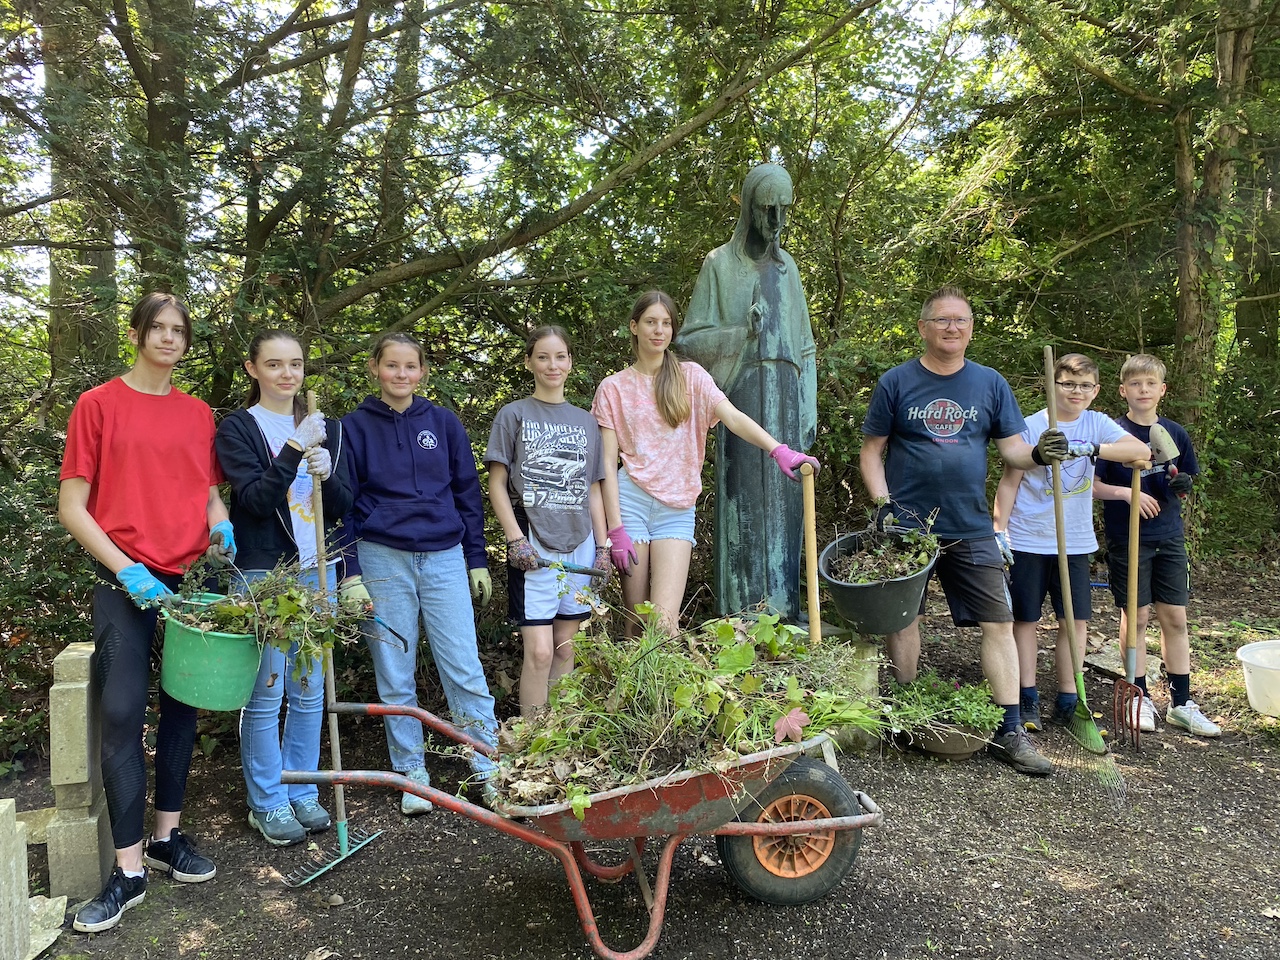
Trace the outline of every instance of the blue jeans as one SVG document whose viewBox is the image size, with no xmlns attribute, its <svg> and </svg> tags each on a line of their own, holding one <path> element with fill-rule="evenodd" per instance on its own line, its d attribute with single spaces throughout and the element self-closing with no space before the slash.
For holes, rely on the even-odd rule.
<svg viewBox="0 0 1280 960">
<path fill-rule="evenodd" d="M 400 641 L 371 620 L 366 628 L 366 637 L 373 660 L 380 699 L 384 704 L 417 706 L 416 685 L 417 646 L 420 621 L 424 628 L 454 723 L 476 737 L 495 747 L 497 727 L 492 698 L 479 660 L 466 563 L 461 546 L 437 552 L 410 552 L 362 540 L 357 549 L 364 582 L 371 595 L 375 613 L 410 642 L 407 654 Z M 392 768 L 403 774 L 424 766 L 424 736 L 422 723 L 413 717 L 385 717 L 384 722 Z M 495 770 L 492 760 L 477 753 L 472 756 L 472 770 L 486 779 Z"/>
<path fill-rule="evenodd" d="M 287 654 L 269 643 L 264 649 L 261 665 L 252 695 L 240 715 L 240 744 L 242 765 L 250 809 L 264 814 L 289 803 L 319 796 L 315 784 L 281 784 L 281 769 L 313 771 L 318 768 L 321 729 L 324 715 L 324 669 L 321 660 L 314 663 L 309 674 L 294 681 L 293 675 L 297 644 Z M 232 583 L 234 587 L 265 578 L 269 570 L 244 570 L 241 584 Z M 300 573 L 299 580 L 314 588 L 318 586 L 318 571 L 313 568 Z M 280 731 L 280 713 L 287 694 L 287 706 L 282 739 Z M 335 590 L 336 573 L 331 566 L 328 571 L 329 590 Z"/>
</svg>

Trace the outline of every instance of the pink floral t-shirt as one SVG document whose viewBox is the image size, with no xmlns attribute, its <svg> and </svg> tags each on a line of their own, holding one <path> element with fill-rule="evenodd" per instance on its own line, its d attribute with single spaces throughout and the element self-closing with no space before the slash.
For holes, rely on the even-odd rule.
<svg viewBox="0 0 1280 960">
<path fill-rule="evenodd" d="M 655 401 L 654 377 L 645 375 L 630 367 L 606 378 L 598 387 L 591 410 L 601 427 L 615 431 L 623 464 L 633 482 L 660 502 L 680 510 L 693 506 L 701 490 L 701 470 L 704 459 L 707 433 L 719 420 L 714 410 L 726 397 L 705 369 L 693 362 L 682 362 L 682 369 L 685 375 L 692 411 L 690 418 L 676 428 L 670 427 L 660 414 Z"/>
</svg>

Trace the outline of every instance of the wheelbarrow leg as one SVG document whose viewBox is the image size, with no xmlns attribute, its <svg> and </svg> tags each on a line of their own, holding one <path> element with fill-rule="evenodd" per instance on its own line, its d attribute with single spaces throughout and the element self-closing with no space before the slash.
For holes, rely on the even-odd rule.
<svg viewBox="0 0 1280 960">
<path fill-rule="evenodd" d="M 654 896 L 641 860 L 640 849 L 635 839 L 631 838 L 627 842 L 630 858 L 647 910 L 652 911 L 654 907 Z"/>
<path fill-rule="evenodd" d="M 584 845 L 581 841 L 570 841 L 570 847 L 579 867 L 593 878 L 602 882 L 611 884 L 618 883 L 632 871 L 633 865 L 630 859 L 614 866 L 609 866 L 596 862 L 586 851 Z M 641 837 L 634 840 L 639 850 L 643 851 L 647 838 Z"/>
<path fill-rule="evenodd" d="M 670 835 L 663 847 L 657 869 L 648 931 L 642 942 L 632 950 L 623 952 L 613 950 L 605 944 L 601 938 L 583 879 L 572 852 L 567 846 L 558 845 L 554 851 L 561 860 L 584 934 L 596 954 L 604 960 L 641 960 L 649 955 L 656 945 L 661 932 L 675 851 L 687 834 Z"/>
</svg>

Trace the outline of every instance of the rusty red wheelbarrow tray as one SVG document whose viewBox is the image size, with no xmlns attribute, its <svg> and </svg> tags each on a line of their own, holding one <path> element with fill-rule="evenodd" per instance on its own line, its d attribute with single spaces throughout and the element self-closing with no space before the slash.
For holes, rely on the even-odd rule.
<svg viewBox="0 0 1280 960">
<path fill-rule="evenodd" d="M 860 845 L 862 828 L 881 826 L 884 814 L 866 794 L 852 789 L 835 769 L 803 755 L 821 746 L 828 737 L 824 734 L 749 755 L 710 771 L 681 771 L 629 786 L 593 794 L 580 821 L 568 802 L 530 807 L 496 802 L 497 812 L 395 773 L 363 770 L 284 772 L 282 782 L 378 786 L 422 796 L 433 804 L 545 850 L 561 862 L 585 936 L 596 954 L 605 960 L 641 960 L 653 951 L 661 932 L 675 851 L 690 834 L 714 834 L 721 860 L 731 879 L 749 896 L 773 904 L 796 905 L 815 900 L 836 888 L 848 873 Z M 634 872 L 649 914 L 648 932 L 639 945 L 628 951 L 613 950 L 601 937 L 583 874 L 611 884 Z M 438 733 L 489 756 L 491 747 L 423 708 L 335 702 L 330 712 L 372 716 L 413 716 Z M 585 849 L 585 842 L 624 840 L 628 858 L 617 864 L 598 863 Z M 647 838 L 663 838 L 651 886 L 641 857 Z"/>
</svg>

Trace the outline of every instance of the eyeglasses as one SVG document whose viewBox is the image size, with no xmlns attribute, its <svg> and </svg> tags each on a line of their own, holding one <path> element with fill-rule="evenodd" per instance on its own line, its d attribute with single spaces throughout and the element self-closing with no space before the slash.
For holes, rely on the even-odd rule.
<svg viewBox="0 0 1280 960">
<path fill-rule="evenodd" d="M 1060 387 L 1064 392 L 1086 394 L 1096 389 L 1098 385 L 1094 383 L 1086 383 L 1070 381 L 1055 381 L 1056 385 Z"/>
<path fill-rule="evenodd" d="M 924 322 L 931 324 L 938 329 L 944 329 L 954 326 L 958 329 L 966 329 L 973 323 L 972 318 L 952 318 L 941 317 L 937 318 L 927 318 Z"/>
</svg>

